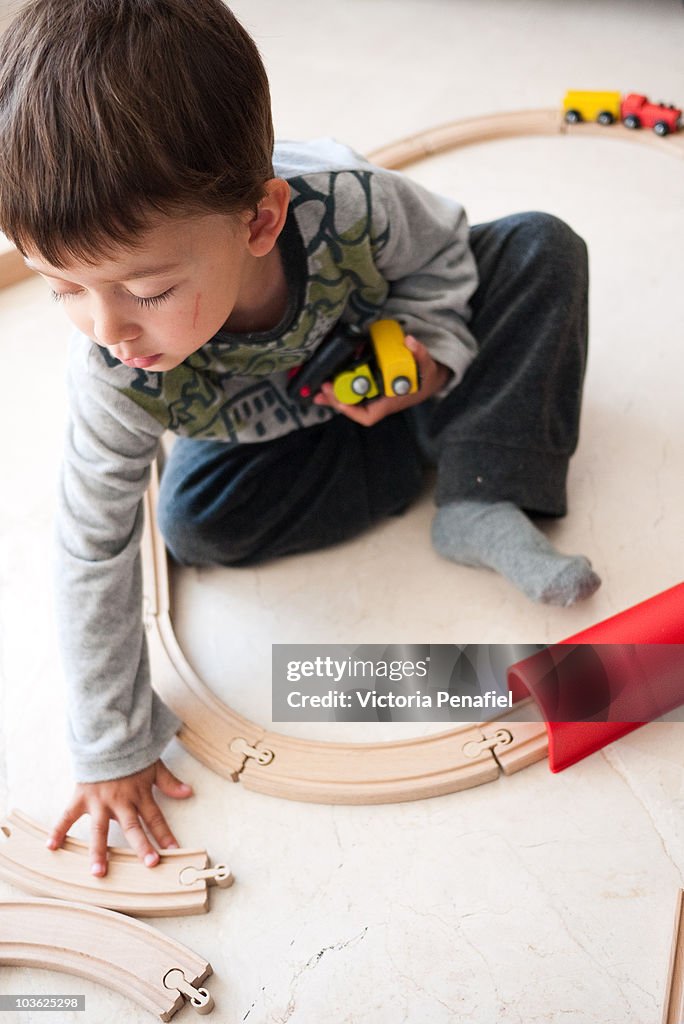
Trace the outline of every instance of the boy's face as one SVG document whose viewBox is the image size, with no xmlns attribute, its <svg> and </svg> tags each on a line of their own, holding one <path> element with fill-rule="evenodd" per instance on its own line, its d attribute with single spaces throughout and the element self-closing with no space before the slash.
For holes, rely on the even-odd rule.
<svg viewBox="0 0 684 1024">
<path fill-rule="evenodd" d="M 115 248 L 94 266 L 72 261 L 64 270 L 48 265 L 38 254 L 28 253 L 27 264 L 47 280 L 56 298 L 64 302 L 67 315 L 81 331 L 128 366 L 163 371 L 173 369 L 210 339 L 230 319 L 248 323 L 250 309 L 259 310 L 278 249 L 274 249 L 264 258 L 256 259 L 250 247 L 247 218 L 214 213 L 178 218 L 155 215 L 134 249 Z"/>
</svg>

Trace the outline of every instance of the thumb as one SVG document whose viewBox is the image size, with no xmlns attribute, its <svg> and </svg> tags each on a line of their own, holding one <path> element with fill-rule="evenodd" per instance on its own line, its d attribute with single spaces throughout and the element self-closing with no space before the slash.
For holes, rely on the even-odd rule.
<svg viewBox="0 0 684 1024">
<path fill-rule="evenodd" d="M 165 795 L 176 798 L 186 798 L 194 794 L 191 786 L 183 782 L 174 775 L 166 766 L 163 762 L 159 761 L 157 767 L 155 780 L 155 784 Z"/>
</svg>

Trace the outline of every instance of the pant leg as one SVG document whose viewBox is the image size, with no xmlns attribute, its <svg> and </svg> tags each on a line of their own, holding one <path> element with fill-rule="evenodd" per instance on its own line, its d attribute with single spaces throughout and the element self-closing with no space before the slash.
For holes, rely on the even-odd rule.
<svg viewBox="0 0 684 1024">
<path fill-rule="evenodd" d="M 566 476 L 570 456 L 576 447 L 587 346 L 587 307 L 588 283 L 586 244 L 561 220 L 544 213 L 522 213 L 471 228 L 470 240 L 480 274 L 480 284 L 472 300 L 471 330 L 479 343 L 479 353 L 460 384 L 432 411 L 429 431 L 439 439 L 436 502 L 438 506 L 458 499 L 509 500 L 529 512 L 558 516 L 566 513 Z"/>
<path fill-rule="evenodd" d="M 423 469 L 419 451 L 406 419 L 400 415 L 388 417 L 369 429 L 339 415 L 324 423 L 260 443 L 231 446 L 221 442 L 177 438 L 163 473 L 160 490 L 159 523 L 169 551 L 179 563 L 189 565 L 251 565 L 279 556 L 321 548 L 356 535 L 381 518 L 402 512 L 422 489 Z"/>
</svg>

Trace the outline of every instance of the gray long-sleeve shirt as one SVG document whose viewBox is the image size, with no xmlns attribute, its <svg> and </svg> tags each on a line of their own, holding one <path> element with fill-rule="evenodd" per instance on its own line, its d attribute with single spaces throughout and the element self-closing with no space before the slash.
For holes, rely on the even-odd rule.
<svg viewBox="0 0 684 1024">
<path fill-rule="evenodd" d="M 458 384 L 477 350 L 467 326 L 470 298 L 477 285 L 476 265 L 468 244 L 468 224 L 459 203 L 431 193 L 399 174 L 379 169 L 330 138 L 313 142 L 277 144 L 274 158 L 275 174 L 289 181 L 291 196 L 286 226 L 279 240 L 291 298 L 285 319 L 275 331 L 235 334 L 220 331 L 176 368 L 164 373 L 130 369 L 82 334 L 75 335 L 68 358 L 70 407 L 57 522 L 57 612 L 69 698 L 69 736 L 78 781 L 102 781 L 137 772 L 155 761 L 181 723 L 152 691 L 141 609 L 141 562 L 142 500 L 161 435 L 166 428 L 184 436 L 222 440 L 228 444 L 253 443 L 307 427 L 337 414 L 327 407 L 312 406 L 304 412 L 286 396 L 287 370 L 304 362 L 339 320 L 364 326 L 380 317 L 396 318 L 427 347 L 433 357 L 453 371 L 443 395 Z"/>
</svg>

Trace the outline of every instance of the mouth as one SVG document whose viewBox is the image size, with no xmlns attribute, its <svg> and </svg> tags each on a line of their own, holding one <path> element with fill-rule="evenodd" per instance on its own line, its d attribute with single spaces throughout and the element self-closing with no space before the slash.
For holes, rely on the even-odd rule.
<svg viewBox="0 0 684 1024">
<path fill-rule="evenodd" d="M 159 353 L 155 355 L 144 357 L 134 357 L 126 359 L 121 359 L 121 362 L 130 367 L 135 368 L 147 368 L 153 365 L 161 359 L 163 354 Z"/>
</svg>

